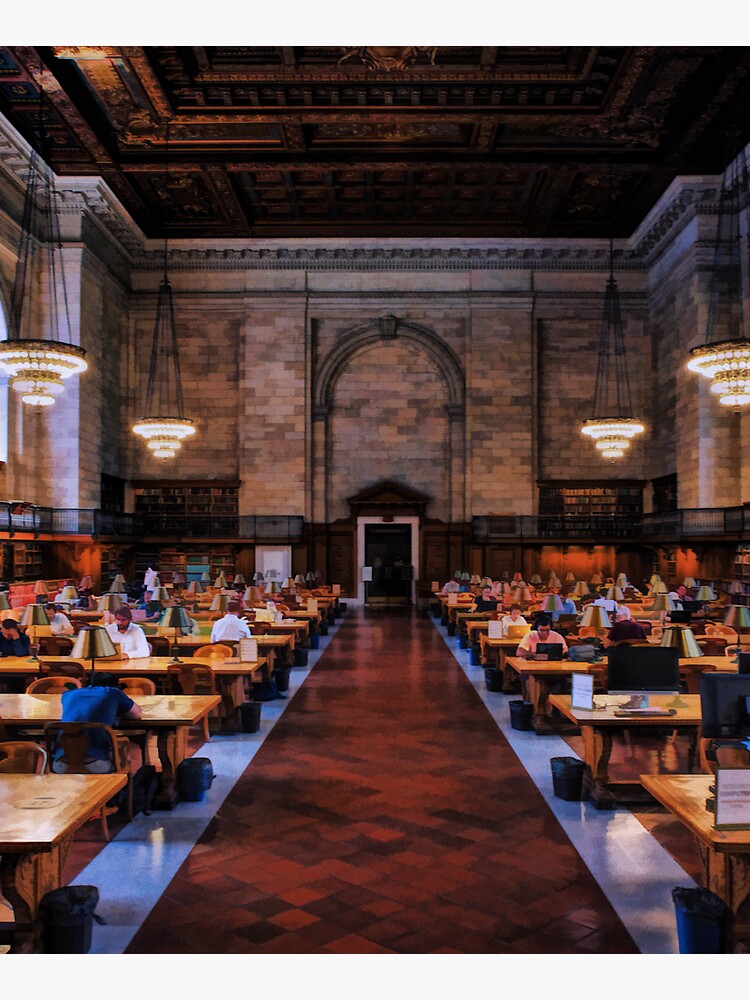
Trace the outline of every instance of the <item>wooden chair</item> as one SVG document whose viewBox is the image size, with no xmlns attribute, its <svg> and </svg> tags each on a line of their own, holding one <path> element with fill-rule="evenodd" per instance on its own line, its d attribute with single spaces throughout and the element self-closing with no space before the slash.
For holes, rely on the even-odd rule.
<svg viewBox="0 0 750 1000">
<path fill-rule="evenodd" d="M 39 647 L 41 655 L 54 656 L 66 656 L 71 653 L 73 646 L 73 639 L 66 636 L 44 636 L 39 639 Z"/>
<path fill-rule="evenodd" d="M 64 675 L 51 675 L 46 677 L 38 678 L 30 683 L 27 687 L 25 693 L 28 694 L 40 694 L 45 693 L 60 694 L 67 690 L 70 690 L 82 687 L 82 683 L 78 678 Z"/>
<path fill-rule="evenodd" d="M 166 636 L 149 636 L 147 642 L 151 650 L 151 656 L 168 656 L 171 652 L 171 642 Z"/>
<path fill-rule="evenodd" d="M 212 695 L 218 693 L 213 669 L 207 665 L 187 662 L 169 665 L 168 670 L 172 684 L 173 693 L 178 694 Z M 203 734 L 206 741 L 210 741 L 209 722 L 207 714 L 202 721 Z"/>
<path fill-rule="evenodd" d="M 44 727 L 47 752 L 51 762 L 50 769 L 54 771 L 54 754 L 59 744 L 62 748 L 62 758 L 67 765 L 67 773 L 87 774 L 86 760 L 89 756 L 89 734 L 97 732 L 105 736 L 108 743 L 108 755 L 111 765 L 111 772 L 124 773 L 128 776 L 126 789 L 127 797 L 127 817 L 129 822 L 133 820 L 132 781 L 130 771 L 129 744 L 127 738 L 103 723 L 85 722 L 47 722 Z M 105 804 L 101 809 L 100 816 L 104 838 L 109 841 L 109 832 L 107 820 L 108 808 Z"/>
<path fill-rule="evenodd" d="M 223 658 L 231 658 L 236 654 L 232 646 L 219 642 L 204 645 L 197 648 L 194 653 L 194 657 L 200 657 L 205 656 Z"/>
<path fill-rule="evenodd" d="M 0 742 L 0 774 L 41 774 L 45 771 L 48 757 L 47 752 L 44 748 L 33 742 L 16 741 Z"/>
<path fill-rule="evenodd" d="M 154 681 L 148 678 L 130 676 L 121 678 L 118 682 L 118 686 L 124 693 L 130 697 L 156 694 L 156 685 Z M 134 730 L 128 729 L 126 737 L 140 748 L 143 766 L 150 764 L 149 741 L 150 733 L 146 730 Z"/>
<path fill-rule="evenodd" d="M 724 655 L 730 642 L 726 638 L 717 636 L 710 637 L 696 637 L 696 641 L 703 654 L 709 656 L 720 656 Z"/>
<path fill-rule="evenodd" d="M 57 662 L 50 663 L 49 661 L 40 660 L 38 671 L 41 676 L 61 676 L 79 679 L 82 683 L 86 678 L 86 673 L 82 663 L 78 661 L 68 660 L 63 663 Z"/>
</svg>

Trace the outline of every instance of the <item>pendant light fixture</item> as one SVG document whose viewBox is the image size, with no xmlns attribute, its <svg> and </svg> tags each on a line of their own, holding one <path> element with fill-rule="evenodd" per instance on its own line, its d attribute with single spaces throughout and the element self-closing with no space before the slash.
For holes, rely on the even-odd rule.
<svg viewBox="0 0 750 1000">
<path fill-rule="evenodd" d="M 165 149 L 163 195 L 165 207 L 164 222 L 163 276 L 159 288 L 146 394 L 145 415 L 137 420 L 132 427 L 134 433 L 144 438 L 154 457 L 164 459 L 174 459 L 183 441 L 195 433 L 194 421 L 185 417 L 181 383 L 178 347 L 171 285 L 168 278 L 168 249 L 166 211 L 169 122 L 165 128 Z"/>
<path fill-rule="evenodd" d="M 8 339 L 0 343 L 0 369 L 9 376 L 9 385 L 20 394 L 24 403 L 36 407 L 50 407 L 64 390 L 63 381 L 86 370 L 85 350 L 71 342 L 71 327 L 60 232 L 58 195 L 53 171 L 44 161 L 49 159 L 49 139 L 44 128 L 45 112 L 42 66 L 39 76 L 39 107 L 35 140 L 30 156 L 27 186 L 25 191 L 19 250 L 9 310 Z"/>
<path fill-rule="evenodd" d="M 609 237 L 609 276 L 605 291 L 603 316 L 600 337 L 593 409 L 593 416 L 585 420 L 581 429 L 582 435 L 591 439 L 602 458 L 615 459 L 623 457 L 634 438 L 645 430 L 644 425 L 634 417 L 628 374 L 625 358 L 625 344 L 618 287 L 614 274 L 614 256 L 613 235 Z M 608 196 L 610 211 L 612 215 L 612 139 L 610 125 L 608 180 Z"/>
<path fill-rule="evenodd" d="M 711 379 L 710 391 L 717 395 L 721 404 L 738 408 L 750 402 L 750 341 L 743 321 L 740 213 L 747 200 L 747 165 L 744 147 L 735 156 L 737 141 L 734 135 L 729 140 L 729 162 L 723 173 L 719 201 L 705 343 L 692 349 L 687 369 Z"/>
</svg>

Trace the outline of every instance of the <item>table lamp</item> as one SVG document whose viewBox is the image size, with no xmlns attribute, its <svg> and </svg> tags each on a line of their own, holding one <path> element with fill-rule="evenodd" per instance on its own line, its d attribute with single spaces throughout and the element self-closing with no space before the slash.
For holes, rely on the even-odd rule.
<svg viewBox="0 0 750 1000">
<path fill-rule="evenodd" d="M 526 583 L 520 576 L 516 579 L 515 577 L 511 585 L 512 589 L 522 589 L 527 587 Z"/>
<path fill-rule="evenodd" d="M 622 589 L 618 586 L 610 586 L 606 594 L 606 600 L 624 601 L 624 597 Z"/>
<path fill-rule="evenodd" d="M 215 589 L 222 589 L 227 588 L 227 580 L 222 570 L 215 580 L 213 585 Z"/>
<path fill-rule="evenodd" d="M 107 611 L 114 614 L 124 602 L 117 593 L 108 593 L 100 597 L 97 604 L 97 610 L 101 612 Z"/>
<path fill-rule="evenodd" d="M 291 577 L 287 577 L 283 582 L 282 587 L 283 590 L 291 590 L 295 589 L 295 581 Z"/>
<path fill-rule="evenodd" d="M 660 612 L 660 620 L 663 626 L 666 619 L 667 612 L 675 610 L 676 606 L 672 598 L 669 597 L 667 593 L 657 593 L 654 597 L 653 606 L 648 610 Z"/>
<path fill-rule="evenodd" d="M 113 580 L 109 588 L 108 593 L 113 594 L 122 594 L 126 593 L 126 588 L 124 580 L 121 575 L 117 575 Z"/>
<path fill-rule="evenodd" d="M 723 622 L 723 624 L 732 628 L 739 634 L 741 629 L 747 630 L 750 629 L 750 610 L 748 607 L 739 605 L 730 605 L 727 609 Z"/>
<path fill-rule="evenodd" d="M 661 576 L 657 573 L 652 573 L 652 574 L 649 580 L 649 585 L 652 585 L 651 586 L 656 582 L 661 580 Z"/>
<path fill-rule="evenodd" d="M 30 646 L 32 654 L 29 658 L 32 661 L 37 661 L 38 644 L 36 641 L 36 628 L 39 626 L 49 626 L 49 620 L 45 608 L 40 604 L 28 604 L 24 609 L 20 620 L 19 625 L 27 628 L 30 640 Z"/>
<path fill-rule="evenodd" d="M 660 595 L 668 593 L 668 589 L 665 583 L 661 579 L 660 578 L 651 584 L 651 595 Z"/>
<path fill-rule="evenodd" d="M 470 578 L 470 584 L 473 586 L 478 586 L 481 582 L 481 577 L 477 574 L 472 574 Z"/>
<path fill-rule="evenodd" d="M 541 606 L 541 611 L 552 612 L 562 612 L 564 609 L 561 597 L 557 594 L 549 594 L 544 599 Z"/>
<path fill-rule="evenodd" d="M 740 594 L 744 596 L 745 590 L 743 585 L 739 580 L 734 580 L 729 583 L 728 589 L 728 593 L 734 595 Z M 693 583 L 693 588 L 697 585 Z"/>
<path fill-rule="evenodd" d="M 210 584 L 210 576 L 208 572 L 203 572 L 201 575 L 200 582 L 203 584 Z"/>
<path fill-rule="evenodd" d="M 628 588 L 629 584 L 626 573 L 620 573 L 616 578 L 615 586 L 623 589 Z"/>
<path fill-rule="evenodd" d="M 523 587 L 519 587 L 516 592 L 516 600 L 519 602 L 523 602 L 528 604 L 532 603 L 534 599 L 532 591 L 524 585 Z"/>
<path fill-rule="evenodd" d="M 43 580 L 38 580 L 34 582 L 33 592 L 36 597 L 36 602 L 40 604 L 46 603 L 48 596 L 48 590 L 46 582 Z"/>
<path fill-rule="evenodd" d="M 557 589 L 562 587 L 562 583 L 560 579 L 557 574 L 553 572 L 550 575 L 548 582 L 548 589 Z"/>
<path fill-rule="evenodd" d="M 74 603 L 80 598 L 74 585 L 65 585 L 56 598 L 56 603 Z"/>
<path fill-rule="evenodd" d="M 542 583 L 542 579 L 539 574 L 535 574 L 530 577 L 530 582 L 536 586 Z"/>
<path fill-rule="evenodd" d="M 272 581 L 266 588 L 266 592 L 273 594 L 279 594 L 281 589 L 277 581 Z"/>
<path fill-rule="evenodd" d="M 92 685 L 95 674 L 95 660 L 98 658 L 115 656 L 118 651 L 105 628 L 100 626 L 86 626 L 79 631 L 70 654 L 71 659 L 91 659 L 91 672 L 88 686 Z"/>
<path fill-rule="evenodd" d="M 10 611 L 11 609 L 7 594 L 4 592 L 0 592 L 0 611 Z"/>
<path fill-rule="evenodd" d="M 699 601 L 708 603 L 717 600 L 717 597 L 711 585 L 704 585 L 699 588 L 695 599 Z"/>
<path fill-rule="evenodd" d="M 580 626 L 592 627 L 597 630 L 609 629 L 611 626 L 611 622 L 607 613 L 603 607 L 599 606 L 589 605 L 584 611 L 580 622 Z"/>
<path fill-rule="evenodd" d="M 219 612 L 222 614 L 226 614 L 229 600 L 228 596 L 223 594 L 216 594 L 213 599 L 209 610 L 213 612 Z"/>
<path fill-rule="evenodd" d="M 602 585 L 604 581 L 601 573 L 596 571 L 592 576 L 589 582 L 594 586 L 598 586 Z"/>
<path fill-rule="evenodd" d="M 582 581 L 577 581 L 573 590 L 573 595 L 580 598 L 581 597 L 590 594 L 590 590 L 589 586 L 586 582 Z"/>
<path fill-rule="evenodd" d="M 162 628 L 169 628 L 174 630 L 174 639 L 171 663 L 181 663 L 177 642 L 180 632 L 185 629 L 190 630 L 192 627 L 192 621 L 183 606 L 174 606 L 166 609 L 159 623 Z"/>
<path fill-rule="evenodd" d="M 233 582 L 233 586 L 235 590 L 246 587 L 246 581 L 243 574 L 238 573 L 234 575 Z"/>
<path fill-rule="evenodd" d="M 692 631 L 689 627 L 672 626 L 665 628 L 659 646 L 678 649 L 679 658 L 691 658 L 702 657 L 703 653 L 696 641 Z M 683 701 L 678 693 L 668 704 L 668 708 L 684 708 L 689 707 L 687 703 Z"/>
<path fill-rule="evenodd" d="M 308 571 L 305 577 L 306 582 L 314 583 L 316 579 L 316 574 L 312 571 Z M 468 580 L 468 573 L 466 577 Z"/>
<path fill-rule="evenodd" d="M 575 575 L 571 570 L 566 574 L 565 581 L 567 583 L 575 583 L 576 579 Z"/>
<path fill-rule="evenodd" d="M 697 588 L 697 583 L 695 579 L 691 576 L 686 576 L 683 580 L 683 585 L 687 588 Z"/>
<path fill-rule="evenodd" d="M 203 584 L 198 581 L 191 581 L 188 585 L 186 592 L 189 595 L 195 597 L 200 594 L 204 592 Z"/>
</svg>

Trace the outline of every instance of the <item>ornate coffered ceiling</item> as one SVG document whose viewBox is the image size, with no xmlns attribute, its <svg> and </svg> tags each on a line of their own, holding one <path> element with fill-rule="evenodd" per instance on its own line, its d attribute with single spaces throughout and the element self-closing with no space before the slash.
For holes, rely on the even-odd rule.
<svg viewBox="0 0 750 1000">
<path fill-rule="evenodd" d="M 45 126 L 52 142 L 51 162 L 58 174 L 101 175 L 148 236 L 169 235 L 191 237 L 328 237 L 343 236 L 592 237 L 629 235 L 676 175 L 716 173 L 724 166 L 728 131 L 737 128 L 744 143 L 750 141 L 750 49 L 715 47 L 267 47 L 117 47 L 57 46 L 0 48 L 0 110 L 30 142 L 38 125 L 40 80 L 45 91 Z M 164 174 L 166 121 L 169 125 L 169 169 Z M 612 159 L 611 205 L 607 178 Z"/>
</svg>

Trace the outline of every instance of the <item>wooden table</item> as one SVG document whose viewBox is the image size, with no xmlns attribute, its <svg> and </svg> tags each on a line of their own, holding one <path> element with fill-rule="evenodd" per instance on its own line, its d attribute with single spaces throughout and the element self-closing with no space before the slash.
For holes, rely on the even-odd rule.
<svg viewBox="0 0 750 1000">
<path fill-rule="evenodd" d="M 608 765 L 611 753 L 613 732 L 625 730 L 651 731 L 655 729 L 686 730 L 690 738 L 689 769 L 693 769 L 701 720 L 700 696 L 683 694 L 682 699 L 688 707 L 677 709 L 673 716 L 639 716 L 617 717 L 612 706 L 593 712 L 571 707 L 571 695 L 551 694 L 548 702 L 570 720 L 580 725 L 584 744 L 584 761 L 586 765 L 584 776 L 584 794 L 596 809 L 614 808 L 618 798 L 623 799 L 637 787 L 633 781 L 611 781 L 608 774 Z M 652 706 L 667 707 L 672 700 L 672 696 L 650 694 L 649 701 Z M 624 696 L 596 695 L 595 704 L 602 705 L 609 702 L 623 702 L 629 700 Z"/>
<path fill-rule="evenodd" d="M 229 734 L 239 731 L 238 707 L 246 700 L 244 688 L 245 678 L 251 678 L 257 671 L 265 679 L 270 678 L 270 666 L 266 657 L 259 657 L 257 661 L 241 662 L 237 659 L 224 659 L 216 657 L 191 657 L 187 661 L 210 666 L 213 670 L 221 698 L 220 723 L 222 733 Z M 130 676 L 144 676 L 154 680 L 166 681 L 169 676 L 170 657 L 152 657 L 147 658 L 115 659 L 96 659 L 97 671 L 109 673 L 118 678 L 126 678 Z M 0 676 L 22 676 L 27 683 L 39 676 L 38 665 L 23 657 L 0 658 Z M 65 664 L 72 657 L 60 656 L 43 657 L 45 662 Z M 91 668 L 91 661 L 75 660 L 80 663 L 88 674 Z"/>
<path fill-rule="evenodd" d="M 659 775 L 641 775 L 642 786 L 668 810 L 693 834 L 703 866 L 705 887 L 712 891 L 726 903 L 731 913 L 730 944 L 732 950 L 746 952 L 750 949 L 750 830 L 716 830 L 713 825 L 715 815 L 704 807 L 713 778 L 709 775 Z"/>
<path fill-rule="evenodd" d="M 554 661 L 538 661 L 517 657 L 507 657 L 505 661 L 507 667 L 520 677 L 525 700 L 533 703 L 533 726 L 537 735 L 551 734 L 557 731 L 551 722 L 549 708 L 549 701 L 553 685 L 571 677 L 575 673 L 591 673 L 601 669 L 601 664 L 578 662 L 568 660 Z"/>
<path fill-rule="evenodd" d="M 277 651 L 281 653 L 281 661 L 280 666 L 291 666 L 291 657 L 294 647 L 295 636 L 291 633 L 278 635 L 269 634 L 252 636 L 257 642 L 259 652 L 265 656 L 268 662 L 268 672 L 273 673 Z M 198 636 L 185 636 L 178 639 L 177 644 L 180 655 L 186 655 L 192 659 L 194 653 L 198 648 L 210 645 L 210 641 Z M 234 640 L 220 640 L 223 644 L 231 646 L 237 653 L 238 641 Z M 215 657 L 209 660 L 213 664 Z"/>
<path fill-rule="evenodd" d="M 498 638 L 491 638 L 481 631 L 479 635 L 480 649 L 480 657 L 483 663 L 491 665 L 493 657 L 497 667 L 503 675 L 503 693 L 513 693 L 513 673 L 507 663 L 508 655 L 514 655 L 521 640 L 506 637 Z"/>
<path fill-rule="evenodd" d="M 46 775 L 0 774 L 0 887 L 9 904 L 13 907 L 16 932 L 12 951 L 27 952 L 38 951 L 40 931 L 37 920 L 40 901 L 44 894 L 62 885 L 63 869 L 75 832 L 127 783 L 126 774 L 86 775 Z"/>
</svg>

